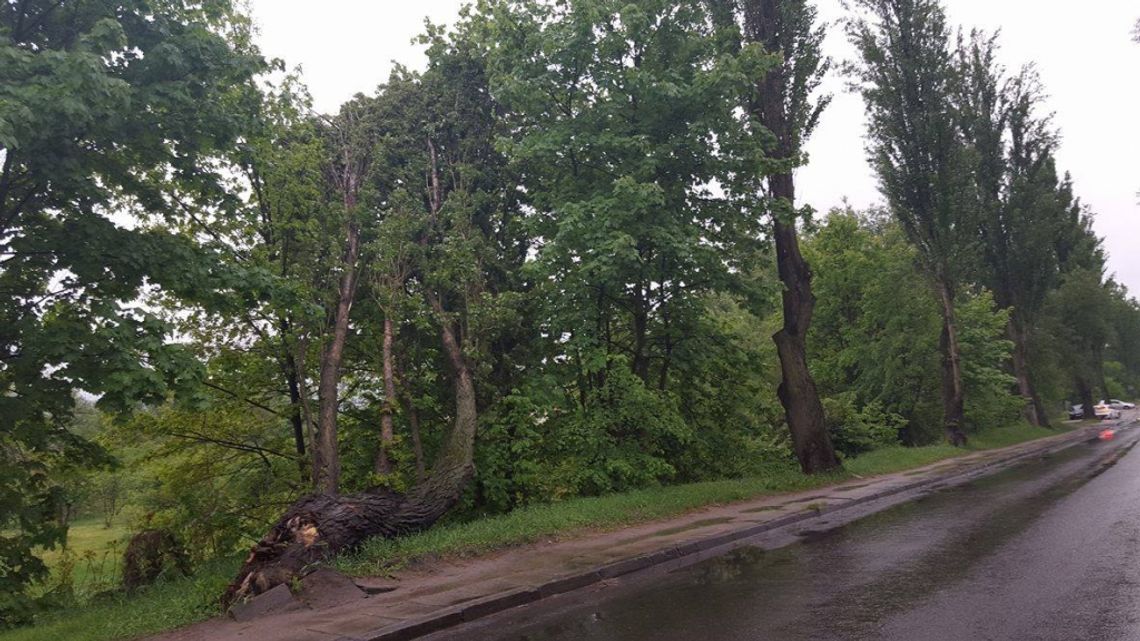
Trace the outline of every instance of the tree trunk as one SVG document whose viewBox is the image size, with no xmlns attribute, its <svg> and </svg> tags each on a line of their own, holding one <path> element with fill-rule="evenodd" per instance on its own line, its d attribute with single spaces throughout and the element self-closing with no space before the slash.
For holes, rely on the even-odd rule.
<svg viewBox="0 0 1140 641">
<path fill-rule="evenodd" d="M 299 374 L 297 380 L 304 425 L 307 437 L 310 444 L 316 443 L 315 420 L 311 405 L 311 395 L 305 374 L 307 371 L 306 356 L 308 349 L 308 338 L 303 336 L 298 338 L 293 357 Z M 309 478 L 315 490 L 316 478 L 309 472 Z M 313 449 L 311 444 L 309 450 Z"/>
<path fill-rule="evenodd" d="M 649 382 L 649 356 L 647 352 L 649 311 L 644 288 L 638 284 L 637 289 L 638 293 L 633 297 L 633 323 L 634 341 L 631 368 L 634 374 L 648 386 Z"/>
<path fill-rule="evenodd" d="M 793 176 L 789 168 L 785 173 L 770 175 L 767 181 L 779 276 L 782 283 L 783 327 L 773 337 L 781 363 L 782 379 L 778 391 L 797 457 L 804 473 L 813 474 L 839 468 L 840 464 L 827 430 L 823 408 L 807 363 L 806 340 L 815 304 L 811 288 L 811 271 L 799 248 L 795 219 L 795 186 Z M 784 60 L 767 71 L 756 87 L 751 100 L 751 112 L 774 138 L 765 150 L 771 158 L 783 160 L 794 165 L 800 152 L 801 137 L 808 134 L 799 102 L 809 99 L 797 82 L 802 79 L 798 66 L 807 61 L 807 79 L 814 75 L 810 53 L 807 58 L 788 43 L 795 39 L 794 9 L 780 0 L 751 0 L 741 5 L 747 39 L 760 44 L 769 52 L 784 54 Z"/>
<path fill-rule="evenodd" d="M 292 424 L 295 450 L 299 458 L 303 463 L 306 454 L 303 412 L 301 405 L 300 389 L 294 363 L 291 355 L 286 354 L 287 368 L 287 382 L 290 399 L 290 420 Z"/>
<path fill-rule="evenodd" d="M 322 354 L 318 392 L 318 415 L 317 438 L 313 448 L 314 477 L 318 491 L 327 494 L 336 494 L 339 490 L 340 468 L 337 434 L 337 418 L 339 406 L 338 386 L 340 381 L 344 350 L 349 328 L 349 318 L 355 295 L 357 262 L 359 254 L 359 225 L 350 221 L 346 227 L 346 246 L 338 292 L 338 301 L 333 323 L 333 334 Z M 346 214 L 351 216 L 354 202 L 346 198 Z"/>
<path fill-rule="evenodd" d="M 1077 377 L 1076 382 L 1077 390 L 1081 400 L 1084 419 L 1097 419 L 1094 408 L 1093 391 L 1092 386 L 1082 377 Z"/>
<path fill-rule="evenodd" d="M 314 493 L 296 502 L 267 534 L 253 547 L 242 568 L 223 596 L 222 602 L 224 607 L 290 582 L 303 574 L 306 569 L 341 552 L 353 549 L 366 539 L 379 536 L 389 537 L 416 532 L 431 526 L 458 501 L 460 492 L 472 476 L 473 468 L 436 469 L 428 482 L 418 485 L 405 496 L 385 489 L 344 496 Z"/>
<path fill-rule="evenodd" d="M 289 323 L 285 320 L 281 320 L 280 327 L 282 334 L 281 346 L 286 380 L 290 399 L 290 421 L 292 426 L 295 449 L 298 457 L 299 470 L 302 481 L 307 484 L 312 480 L 309 467 L 306 460 L 305 429 L 305 418 L 302 399 L 299 369 L 294 355 L 285 338 L 289 329 Z"/>
<path fill-rule="evenodd" d="M 1112 396 L 1107 386 L 1107 379 L 1105 375 L 1103 365 L 1105 361 L 1102 348 L 1092 349 L 1093 361 L 1095 364 L 1095 375 L 1098 386 L 1103 396 L 1102 400 L 1106 401 Z"/>
<path fill-rule="evenodd" d="M 1032 383 L 1028 362 L 1028 355 L 1027 336 L 1022 324 L 1016 317 L 1016 313 L 1010 319 L 1007 329 L 1007 333 L 1014 345 L 1012 357 L 1012 362 L 1019 393 L 1025 403 L 1024 412 L 1025 418 L 1033 425 L 1043 427 L 1049 427 L 1048 417 L 1042 402 Z"/>
<path fill-rule="evenodd" d="M 381 416 L 381 428 L 380 441 L 376 456 L 375 469 L 377 474 L 386 475 L 392 472 L 391 463 L 388 456 L 388 452 L 394 439 L 393 417 L 397 401 L 397 394 L 394 370 L 394 323 L 387 313 L 383 323 L 382 360 L 382 365 L 385 394 L 384 406 Z"/>
<path fill-rule="evenodd" d="M 962 429 L 964 417 L 964 396 L 959 342 L 954 307 L 954 294 L 951 286 L 946 281 L 938 282 L 938 291 L 940 299 L 943 324 L 940 345 L 942 356 L 942 387 L 944 428 L 947 440 L 954 446 L 961 447 L 966 446 L 967 438 Z"/>
<path fill-rule="evenodd" d="M 441 325 L 441 341 L 455 376 L 454 387 L 456 406 L 456 423 L 440 454 L 437 466 L 450 467 L 458 465 L 471 465 L 477 420 L 476 396 L 472 373 L 463 353 L 459 338 L 438 299 L 429 295 L 429 302 L 440 317 Z"/>
<path fill-rule="evenodd" d="M 395 375 L 396 379 L 401 382 L 399 397 L 408 420 L 410 437 L 412 441 L 416 472 L 417 483 L 423 482 L 426 477 L 425 463 L 418 412 L 414 403 L 411 387 L 405 376 L 403 369 L 399 366 L 399 359 L 394 359 Z"/>
<path fill-rule="evenodd" d="M 471 370 L 466 361 L 456 332 L 445 316 L 439 301 L 429 296 L 433 308 L 442 316 L 441 340 L 454 374 L 455 424 L 437 456 L 430 477 L 404 495 L 383 489 L 346 496 L 324 493 L 310 495 L 296 502 L 267 534 L 253 547 L 242 568 L 223 596 L 224 607 L 291 581 L 314 564 L 355 548 L 368 538 L 410 534 L 430 527 L 456 504 L 474 474 L 473 453 L 477 416 L 475 389 Z"/>
<path fill-rule="evenodd" d="M 416 475 L 417 482 L 422 482 L 426 475 L 423 449 L 418 414 L 410 395 L 405 393 L 402 398 L 406 414 L 408 418 L 410 435 L 412 440 L 415 461 Z"/>
<path fill-rule="evenodd" d="M 784 323 L 782 329 L 774 335 L 782 370 L 782 381 L 778 389 L 778 395 L 785 410 L 785 416 L 792 438 L 795 451 L 802 469 L 807 475 L 824 472 L 841 467 L 826 427 L 824 412 L 815 383 L 808 367 L 806 352 L 806 337 L 816 302 L 811 291 L 811 272 L 799 249 L 795 223 L 784 223 L 777 214 L 773 216 L 774 232 L 779 276 L 784 286 L 782 294 Z M 770 195 L 790 207 L 794 200 L 794 183 L 790 173 L 770 177 Z"/>
</svg>

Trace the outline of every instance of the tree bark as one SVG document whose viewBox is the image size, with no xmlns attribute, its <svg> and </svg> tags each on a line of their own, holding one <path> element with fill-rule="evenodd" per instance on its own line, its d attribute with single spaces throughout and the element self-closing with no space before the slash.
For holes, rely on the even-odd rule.
<svg viewBox="0 0 1140 641">
<path fill-rule="evenodd" d="M 290 400 L 290 421 L 292 426 L 295 450 L 297 454 L 299 470 L 302 481 L 307 484 L 312 481 L 311 472 L 306 460 L 305 427 L 305 413 L 303 408 L 299 368 L 293 352 L 290 348 L 286 337 L 290 329 L 290 325 L 287 319 L 282 319 L 280 323 L 282 356 L 285 374 Z"/>
<path fill-rule="evenodd" d="M 471 370 L 464 357 L 458 336 L 436 298 L 429 297 L 432 306 L 442 318 L 441 340 L 453 372 L 456 410 L 454 427 L 437 456 L 430 477 L 405 494 L 380 489 L 347 496 L 323 493 L 307 496 L 296 502 L 267 534 L 254 546 L 238 574 L 223 596 L 223 607 L 289 582 L 314 564 L 355 548 L 368 538 L 399 536 L 423 530 L 431 526 L 457 503 L 474 474 L 473 453 L 477 416 L 475 389 Z"/>
<path fill-rule="evenodd" d="M 441 341 L 455 377 L 454 388 L 456 407 L 456 421 L 448 440 L 444 445 L 437 465 L 442 462 L 447 467 L 464 464 L 469 465 L 473 458 L 473 449 L 477 418 L 476 396 L 472 373 L 463 353 L 459 337 L 438 298 L 434 296 L 429 296 L 429 301 L 432 307 L 440 317 L 441 325 Z"/>
<path fill-rule="evenodd" d="M 959 341 L 954 306 L 954 295 L 952 286 L 943 280 L 938 283 L 938 291 L 940 300 L 943 325 L 940 341 L 940 348 L 942 356 L 942 386 L 944 430 L 948 441 L 953 445 L 959 447 L 965 446 L 968 440 L 962 428 L 964 417 L 964 395 Z"/>
<path fill-rule="evenodd" d="M 290 420 L 293 430 L 295 450 L 302 463 L 302 471 L 308 473 L 303 463 L 306 454 L 304 422 L 299 383 L 297 379 L 296 364 L 286 348 L 285 360 L 286 358 L 287 382 L 290 399 Z"/>
<path fill-rule="evenodd" d="M 422 482 L 426 476 L 424 456 L 418 414 L 410 395 L 404 394 L 402 398 L 406 414 L 408 418 L 410 435 L 412 440 L 417 482 Z"/>
<path fill-rule="evenodd" d="M 376 536 L 389 537 L 417 532 L 431 526 L 458 501 L 460 492 L 473 474 L 473 468 L 458 467 L 435 470 L 428 482 L 418 485 L 405 496 L 385 489 L 344 496 L 314 493 L 296 502 L 267 534 L 253 547 L 242 568 L 223 596 L 223 608 L 289 582 L 305 573 L 306 569 L 341 552 L 353 549 L 365 540 Z"/>
<path fill-rule="evenodd" d="M 1011 317 L 1006 331 L 1014 345 L 1012 357 L 1012 362 L 1019 393 L 1025 403 L 1024 414 L 1027 420 L 1033 425 L 1043 427 L 1049 427 L 1048 417 L 1042 402 L 1033 385 L 1028 362 L 1028 344 L 1027 334 L 1022 324 L 1015 315 Z"/>
<path fill-rule="evenodd" d="M 426 477 L 424 456 L 421 435 L 418 412 L 415 407 L 411 389 L 402 369 L 399 368 L 398 360 L 396 363 L 396 377 L 401 383 L 400 399 L 409 423 L 409 430 L 412 441 L 415 462 L 417 483 L 422 482 Z"/>
<path fill-rule="evenodd" d="M 346 226 L 346 245 L 338 291 L 338 300 L 333 323 L 333 334 L 322 354 L 318 392 L 318 415 L 317 438 L 313 448 L 314 477 L 318 491 L 327 494 L 335 494 L 339 491 L 340 465 L 337 436 L 337 419 L 339 402 L 338 387 L 340 381 L 344 350 L 348 334 L 350 313 L 355 296 L 360 233 L 358 223 L 350 220 Z M 355 203 L 350 196 L 346 201 L 346 215 L 351 216 Z"/>
<path fill-rule="evenodd" d="M 388 454 L 394 439 L 393 416 L 395 412 L 397 397 L 394 368 L 394 323 L 390 315 L 386 314 L 383 324 L 382 357 L 382 365 L 385 394 L 384 405 L 381 416 L 381 428 L 380 441 L 375 463 L 375 470 L 377 474 L 386 475 L 391 473 L 392 469 Z"/>
<path fill-rule="evenodd" d="M 795 219 L 795 183 L 790 167 L 782 172 L 769 176 L 767 182 L 779 276 L 782 283 L 783 327 L 773 337 L 781 363 L 782 379 L 778 391 L 797 457 L 804 472 L 811 475 L 841 467 L 827 430 L 823 408 L 807 363 L 806 340 L 815 304 L 811 288 L 811 271 L 799 248 Z M 815 74 L 814 68 L 798 68 L 802 60 L 812 65 L 788 36 L 798 28 L 787 20 L 791 13 L 781 0 L 751 0 L 742 4 L 746 38 L 761 44 L 767 51 L 783 54 L 783 62 L 771 68 L 757 84 L 751 104 L 751 112 L 775 139 L 766 152 L 773 158 L 794 164 L 800 151 L 800 137 L 809 133 L 801 120 L 809 98 L 797 81 Z"/>
<path fill-rule="evenodd" d="M 836 469 L 841 465 L 837 457 L 826 426 L 824 412 L 817 388 L 808 366 L 806 354 L 806 337 L 814 309 L 815 299 L 811 289 L 812 274 L 800 251 L 794 222 L 784 222 L 775 214 L 773 224 L 779 276 L 784 287 L 782 294 L 784 323 L 782 328 L 773 337 L 781 364 L 782 378 L 778 391 L 797 457 L 804 473 L 813 474 Z M 770 195 L 790 206 L 794 201 L 794 183 L 790 173 L 770 177 Z"/>
</svg>

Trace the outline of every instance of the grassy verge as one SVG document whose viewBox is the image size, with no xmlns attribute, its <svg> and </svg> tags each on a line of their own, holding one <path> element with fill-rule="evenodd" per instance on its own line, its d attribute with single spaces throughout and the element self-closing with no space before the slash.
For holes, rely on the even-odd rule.
<svg viewBox="0 0 1140 641">
<path fill-rule="evenodd" d="M 750 499 L 761 495 L 819 487 L 843 480 L 846 474 L 805 477 L 797 469 L 786 468 L 758 478 L 717 481 L 647 489 L 593 498 L 578 498 L 559 503 L 527 507 L 505 514 L 437 527 L 422 533 L 396 539 L 374 539 L 366 543 L 359 552 L 338 559 L 335 566 L 342 571 L 356 576 L 385 575 L 413 561 L 427 557 L 472 556 L 503 548 L 589 531 L 609 530 L 632 524 L 678 515 L 706 506 Z"/>
<path fill-rule="evenodd" d="M 769 494 L 810 489 L 839 482 L 853 475 L 863 477 L 884 474 L 921 466 L 977 450 L 1001 447 L 1060 433 L 1026 426 L 994 430 L 974 436 L 968 450 L 939 445 L 920 448 L 886 448 L 846 461 L 845 473 L 807 478 L 792 468 L 775 470 L 762 477 L 655 488 L 596 498 L 586 498 L 517 510 L 509 514 L 441 526 L 420 534 L 395 540 L 372 540 L 359 553 L 336 560 L 340 570 L 357 575 L 384 575 L 422 558 L 470 556 L 551 538 L 575 536 L 591 531 L 610 530 L 638 523 L 679 515 L 702 507 L 750 499 Z M 111 641 L 134 638 L 180 627 L 217 615 L 217 599 L 238 567 L 237 559 L 205 564 L 193 578 L 163 582 L 128 599 L 123 597 L 45 616 L 33 627 L 0 633 L 0 641 Z"/>
<path fill-rule="evenodd" d="M 862 477 L 886 474 L 923 466 L 971 452 L 1000 448 L 1059 434 L 1069 430 L 1071 426 L 1063 425 L 1056 429 L 1049 429 L 1034 427 L 1026 423 L 1014 426 L 991 430 L 971 435 L 969 443 L 965 450 L 945 444 L 940 444 L 914 448 L 899 446 L 878 449 L 845 462 L 845 469 L 851 474 Z"/>
<path fill-rule="evenodd" d="M 720 481 L 654 488 L 595 498 L 574 499 L 559 503 L 525 508 L 506 514 L 437 527 L 423 533 L 397 539 L 374 539 L 366 543 L 359 552 L 339 558 L 335 563 L 339 570 L 357 576 L 385 575 L 423 558 L 474 556 L 496 550 L 562 536 L 574 536 L 588 531 L 611 530 L 647 521 L 679 515 L 703 507 L 745 500 L 771 494 L 809 489 L 835 483 L 851 476 L 865 477 L 885 474 L 922 466 L 973 451 L 998 448 L 1058 434 L 1057 430 L 1034 428 L 1027 424 L 984 432 L 973 436 L 966 451 L 945 444 L 918 448 L 894 447 L 881 449 L 846 461 L 844 473 L 806 478 L 796 469 L 782 469 L 758 478 Z"/>
</svg>

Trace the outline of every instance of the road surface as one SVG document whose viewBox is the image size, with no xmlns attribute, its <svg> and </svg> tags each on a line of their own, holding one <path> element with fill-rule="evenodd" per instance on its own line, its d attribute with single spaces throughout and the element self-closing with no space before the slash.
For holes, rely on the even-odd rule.
<svg viewBox="0 0 1140 641">
<path fill-rule="evenodd" d="M 967 485 L 945 490 L 830 531 L 798 531 L 796 544 L 764 550 L 765 542 L 662 576 L 643 576 L 525 606 L 429 638 L 465 641 L 692 641 L 831 640 L 968 641 L 1001 640 L 1036 641 L 1140 640 L 1140 449 L 1124 454 L 1140 437 L 1140 429 L 1126 429 L 1112 441 L 1081 444 L 1049 458 L 1029 463 Z"/>
</svg>

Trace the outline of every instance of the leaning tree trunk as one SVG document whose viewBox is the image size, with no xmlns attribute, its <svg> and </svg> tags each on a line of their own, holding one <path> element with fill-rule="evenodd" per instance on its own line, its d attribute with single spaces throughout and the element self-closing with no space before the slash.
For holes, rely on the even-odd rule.
<svg viewBox="0 0 1140 641">
<path fill-rule="evenodd" d="M 954 446 L 961 447 L 966 445 L 967 438 L 962 428 L 964 417 L 964 395 L 960 351 L 954 307 L 953 291 L 950 285 L 940 281 L 938 288 L 940 299 L 943 324 L 940 345 L 942 356 L 942 388 L 944 428 L 947 440 Z"/>
<path fill-rule="evenodd" d="M 1016 317 L 1011 317 L 1007 327 L 1007 332 L 1013 344 L 1012 362 L 1019 393 L 1025 403 L 1024 412 L 1026 419 L 1033 425 L 1043 427 L 1049 427 L 1048 417 L 1042 402 L 1032 382 L 1028 360 L 1028 339 L 1021 322 Z"/>
<path fill-rule="evenodd" d="M 444 350 L 453 369 L 456 417 L 452 431 L 439 453 L 429 477 L 404 495 L 383 488 L 344 497 L 326 493 L 310 495 L 296 502 L 267 534 L 252 549 L 243 566 L 223 597 L 224 607 L 291 581 L 314 564 L 356 547 L 368 538 L 397 536 L 424 530 L 435 523 L 455 505 L 474 474 L 473 451 L 477 417 L 475 391 L 472 373 L 463 355 L 455 330 L 445 321 L 441 334 Z"/>
<path fill-rule="evenodd" d="M 818 390 L 808 368 L 806 353 L 806 339 L 815 304 L 811 288 L 811 270 L 800 252 L 795 221 L 795 183 L 789 169 L 768 177 L 768 195 L 774 205 L 771 210 L 779 276 L 783 286 L 783 328 L 773 336 L 781 364 L 782 378 L 778 391 L 797 457 L 804 472 L 808 474 L 823 472 L 840 467 L 827 428 Z M 820 59 L 813 57 L 811 42 L 797 41 L 797 28 L 805 25 L 795 23 L 796 9 L 782 0 L 752 0 L 741 4 L 746 38 L 763 46 L 768 52 L 783 53 L 784 60 L 767 71 L 755 88 L 750 107 L 751 112 L 773 137 L 766 150 L 769 156 L 795 165 L 803 138 L 811 133 L 809 96 L 812 79 L 822 69 L 818 67 Z M 794 42 L 808 48 L 806 54 Z"/>
<path fill-rule="evenodd" d="M 792 437 L 794 449 L 803 471 L 808 474 L 824 472 L 841 467 L 826 427 L 824 412 L 815 383 L 808 367 L 806 352 L 806 337 L 816 301 L 811 291 L 811 270 L 800 251 L 794 222 L 782 222 L 776 214 L 774 220 L 774 232 L 779 276 L 784 286 L 782 295 L 784 323 L 782 329 L 774 335 L 782 372 L 782 381 L 778 389 L 778 395 L 785 410 L 785 416 Z M 790 173 L 771 177 L 772 197 L 785 199 L 786 204 L 793 202 L 794 187 Z"/>
</svg>

